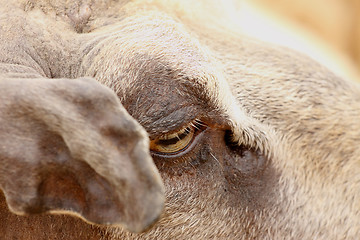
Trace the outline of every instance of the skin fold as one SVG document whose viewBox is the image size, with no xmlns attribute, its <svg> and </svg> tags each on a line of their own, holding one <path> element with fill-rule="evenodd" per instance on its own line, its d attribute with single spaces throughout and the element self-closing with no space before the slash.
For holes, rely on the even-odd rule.
<svg viewBox="0 0 360 240">
<path fill-rule="evenodd" d="M 0 189 L 0 235 L 7 239 L 336 239 L 355 239 L 359 236 L 360 202 L 359 148 L 360 132 L 360 89 L 358 84 L 340 78 L 313 60 L 292 50 L 247 37 L 239 29 L 235 9 L 230 1 L 105 1 L 0 0 Z M 171 152 L 173 145 L 178 150 Z"/>
</svg>

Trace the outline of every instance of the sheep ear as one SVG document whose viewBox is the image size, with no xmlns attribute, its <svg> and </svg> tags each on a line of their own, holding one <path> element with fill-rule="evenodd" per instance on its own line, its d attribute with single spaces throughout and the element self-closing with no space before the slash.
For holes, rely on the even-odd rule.
<svg viewBox="0 0 360 240">
<path fill-rule="evenodd" d="M 145 229 L 157 219 L 163 206 L 163 193 L 161 180 L 154 178 L 145 178 L 150 175 L 157 176 L 152 171 L 157 169 L 145 167 L 151 159 L 147 151 L 134 147 L 138 151 L 135 155 L 131 150 L 122 149 L 117 155 L 119 159 L 110 159 L 113 163 L 113 172 L 109 171 L 107 176 L 99 173 L 100 166 L 93 168 L 85 159 L 74 159 L 65 144 L 60 137 L 54 135 L 47 138 L 47 145 L 39 145 L 31 152 L 38 152 L 37 157 L 42 160 L 30 159 L 28 154 L 22 157 L 6 159 L 7 165 L 9 166 L 7 170 L 2 169 L 2 187 L 10 210 L 19 214 L 33 214 L 47 212 L 59 212 L 79 215 L 87 221 L 98 224 L 121 224 L 131 231 L 139 232 Z"/>
<path fill-rule="evenodd" d="M 116 97 L 112 100 L 113 92 L 105 90 L 99 91 L 100 85 L 95 86 L 80 93 L 76 92 L 71 95 L 56 97 L 53 92 L 51 97 L 44 97 L 44 102 L 26 94 L 28 106 L 19 99 L 16 108 L 19 112 L 13 112 L 0 116 L 0 187 L 4 194 L 8 205 L 12 212 L 23 215 L 50 212 L 63 212 L 77 215 L 92 223 L 106 225 L 122 225 L 130 231 L 137 232 L 143 231 L 158 218 L 162 211 L 164 203 L 164 187 L 162 181 L 149 153 L 148 137 L 145 131 L 125 110 Z M 62 94 L 67 93 L 74 88 L 68 87 L 69 91 L 58 91 Z M 110 94 L 110 96 L 100 98 L 100 94 Z M 98 101 L 84 101 L 96 97 Z M 50 91 L 45 91 L 38 95 L 46 95 Z M 87 105 L 74 104 L 73 100 Z M 0 114 L 6 112 L 4 107 Z M 0 101 L 0 111 L 2 106 Z"/>
</svg>

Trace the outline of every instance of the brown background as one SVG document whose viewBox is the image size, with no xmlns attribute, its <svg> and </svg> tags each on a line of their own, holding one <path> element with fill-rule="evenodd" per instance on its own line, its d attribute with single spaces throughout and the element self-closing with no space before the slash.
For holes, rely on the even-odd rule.
<svg viewBox="0 0 360 240">
<path fill-rule="evenodd" d="M 270 13 L 281 17 L 284 21 L 293 23 L 293 24 L 305 29 L 326 44 L 336 53 L 345 56 L 350 64 L 351 71 L 355 71 L 349 74 L 360 80 L 360 6 L 360 0 L 243 0 L 249 4 L 250 3 L 256 7 L 264 9 Z"/>
</svg>

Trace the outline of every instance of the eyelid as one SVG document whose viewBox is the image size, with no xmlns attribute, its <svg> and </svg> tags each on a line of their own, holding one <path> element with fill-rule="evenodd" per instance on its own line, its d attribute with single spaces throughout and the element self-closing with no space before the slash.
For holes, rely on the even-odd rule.
<svg viewBox="0 0 360 240">
<path fill-rule="evenodd" d="M 194 127 L 195 129 L 204 128 L 208 127 L 208 125 L 203 121 L 198 118 L 194 118 L 196 119 L 188 121 L 180 127 L 175 128 L 175 127 L 168 131 L 165 131 L 160 134 L 154 134 L 150 135 L 150 140 L 161 139 L 166 139 L 166 137 L 173 134 L 175 135 L 181 131 L 182 130 L 187 128 L 188 127 Z"/>
<path fill-rule="evenodd" d="M 177 137 L 182 134 L 186 132 L 186 129 L 189 129 L 190 125 L 190 124 L 186 126 L 179 130 L 175 132 L 164 135 L 161 136 L 156 139 L 167 140 L 172 139 Z"/>
<path fill-rule="evenodd" d="M 180 129 L 186 126 L 195 119 L 199 112 L 201 112 L 201 109 L 199 109 L 194 105 L 187 105 L 183 106 L 183 105 L 175 110 L 160 111 L 160 113 L 146 113 L 149 115 L 145 122 L 143 117 L 139 119 L 139 123 L 145 128 L 149 135 L 151 140 L 162 136 L 177 132 Z"/>
</svg>

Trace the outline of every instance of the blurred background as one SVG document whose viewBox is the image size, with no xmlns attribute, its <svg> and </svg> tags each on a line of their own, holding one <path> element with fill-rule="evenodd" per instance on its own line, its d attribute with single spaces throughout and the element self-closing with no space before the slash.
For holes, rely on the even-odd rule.
<svg viewBox="0 0 360 240">
<path fill-rule="evenodd" d="M 350 79 L 360 81 L 360 0 L 238 0 L 239 7 L 243 21 L 242 27 L 247 34 L 261 38 L 266 41 L 278 43 L 304 52 L 327 66 L 340 76 Z"/>
</svg>

